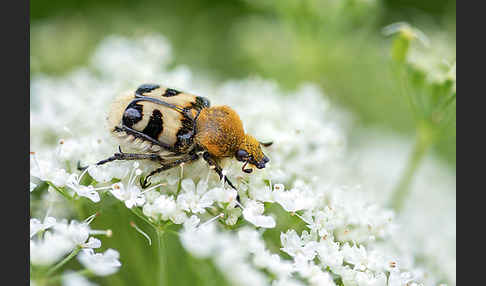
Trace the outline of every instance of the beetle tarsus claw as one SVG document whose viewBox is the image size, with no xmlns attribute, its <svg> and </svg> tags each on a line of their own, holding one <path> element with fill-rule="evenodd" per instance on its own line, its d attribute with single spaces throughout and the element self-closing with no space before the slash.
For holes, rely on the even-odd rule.
<svg viewBox="0 0 486 286">
<path fill-rule="evenodd" d="M 89 167 L 87 166 L 82 167 L 79 159 L 77 162 L 77 168 L 79 171 L 83 171 L 87 169 Z"/>
<path fill-rule="evenodd" d="M 149 179 L 151 177 L 149 176 L 148 176 L 144 178 L 140 177 L 140 186 L 143 188 L 141 189 L 145 189 L 147 188 L 152 184 Z"/>
</svg>

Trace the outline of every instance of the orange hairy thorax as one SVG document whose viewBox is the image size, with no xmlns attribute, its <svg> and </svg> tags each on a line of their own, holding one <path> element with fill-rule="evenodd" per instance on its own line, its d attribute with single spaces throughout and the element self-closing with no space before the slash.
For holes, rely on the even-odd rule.
<svg viewBox="0 0 486 286">
<path fill-rule="evenodd" d="M 197 131 L 195 139 L 198 144 L 203 147 L 212 155 L 218 157 L 229 157 L 233 156 L 240 146 L 245 140 L 245 134 L 242 123 L 239 116 L 234 110 L 227 106 L 216 106 L 214 107 L 206 108 L 201 111 L 197 119 Z"/>
</svg>

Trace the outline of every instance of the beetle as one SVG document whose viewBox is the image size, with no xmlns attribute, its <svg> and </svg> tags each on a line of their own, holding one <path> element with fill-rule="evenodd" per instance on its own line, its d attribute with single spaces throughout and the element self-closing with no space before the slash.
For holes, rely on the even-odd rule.
<svg viewBox="0 0 486 286">
<path fill-rule="evenodd" d="M 264 168 L 269 159 L 262 151 L 261 146 L 270 146 L 272 142 L 264 143 L 245 133 L 241 119 L 235 111 L 228 106 L 210 106 L 210 102 L 207 98 L 190 94 L 155 84 L 141 84 L 135 92 L 119 96 L 113 103 L 107 118 L 108 126 L 112 135 L 120 139 L 124 143 L 135 149 L 137 153 L 124 153 L 119 146 L 119 152 L 106 159 L 99 161 L 96 165 L 100 165 L 117 160 L 149 160 L 157 162 L 162 165 L 148 174 L 142 183 L 142 187 L 147 187 L 149 178 L 155 174 L 186 163 L 192 162 L 202 157 L 217 174 L 236 190 L 236 188 L 228 178 L 223 175 L 220 160 L 226 157 L 233 157 L 243 163 L 241 170 L 246 173 L 251 173 L 254 166 L 258 169 Z"/>
</svg>

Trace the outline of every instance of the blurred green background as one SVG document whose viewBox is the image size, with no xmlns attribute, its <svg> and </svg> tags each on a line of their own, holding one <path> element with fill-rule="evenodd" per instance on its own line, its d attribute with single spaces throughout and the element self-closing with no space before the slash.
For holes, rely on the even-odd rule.
<svg viewBox="0 0 486 286">
<path fill-rule="evenodd" d="M 158 1 L 72 0 L 32 0 L 30 4 L 30 76 L 40 73 L 60 75 L 86 63 L 98 43 L 107 35 L 114 34 L 133 36 L 156 32 L 167 37 L 173 47 L 174 65 L 187 65 L 193 69 L 208 73 L 219 80 L 241 78 L 254 75 L 276 80 L 285 88 L 291 89 L 303 82 L 313 82 L 319 84 L 334 103 L 345 107 L 355 115 L 356 127 L 371 126 L 413 137 L 417 126 L 406 100 L 401 91 L 403 84 L 391 73 L 390 58 L 391 39 L 384 36 L 381 31 L 384 26 L 399 21 L 406 21 L 430 35 L 439 35 L 441 48 L 445 48 L 452 56 L 448 60 L 455 61 L 456 37 L 456 2 L 439 0 L 420 1 L 416 0 L 384 1 L 360 0 L 324 1 L 310 0 L 248 0 L 230 1 L 224 0 Z M 112 213 L 95 220 L 94 228 L 112 228 L 118 239 L 104 239 L 103 246 L 120 250 L 124 265 L 119 273 L 97 282 L 113 285 L 151 285 L 157 268 L 157 261 L 144 238 L 134 232 L 126 222 L 132 220 L 143 227 L 143 222 L 137 220 L 119 202 L 103 203 L 101 212 Z M 194 285 L 191 281 L 198 281 L 197 285 L 221 285 L 224 279 L 210 263 L 193 258 L 183 251 L 177 239 L 168 238 L 170 285 Z M 450 125 L 434 147 L 434 152 L 454 169 L 456 162 L 456 130 L 455 123 Z M 103 221 L 103 217 L 118 217 L 124 225 Z M 278 240 L 278 228 L 265 234 Z M 92 206 L 86 205 L 86 214 Z M 177 267 L 182 264 L 191 267 Z"/>
<path fill-rule="evenodd" d="M 455 61 L 456 9 L 455 1 L 430 1 L 408 0 L 393 1 L 351 0 L 333 1 L 259 0 L 221 1 L 217 0 L 187 1 L 121 1 L 109 0 L 103 1 L 85 0 L 63 1 L 57 0 L 51 1 L 33 0 L 30 7 L 31 19 L 30 39 L 31 53 L 31 75 L 40 72 L 51 74 L 61 74 L 85 63 L 101 39 L 113 33 L 131 36 L 153 32 L 161 33 L 169 39 L 174 49 L 175 65 L 185 64 L 193 68 L 203 70 L 221 79 L 245 77 L 254 74 L 277 80 L 283 87 L 292 88 L 304 81 L 318 82 L 333 101 L 348 108 L 356 115 L 357 122 L 413 135 L 415 124 L 405 98 L 400 93 L 396 80 L 390 75 L 388 59 L 390 40 L 382 35 L 381 30 L 384 26 L 397 21 L 406 21 L 428 33 L 439 34 L 447 40 L 442 44 L 453 51 Z M 455 126 L 451 126 L 435 147 L 437 152 L 455 169 L 456 151 Z"/>
</svg>

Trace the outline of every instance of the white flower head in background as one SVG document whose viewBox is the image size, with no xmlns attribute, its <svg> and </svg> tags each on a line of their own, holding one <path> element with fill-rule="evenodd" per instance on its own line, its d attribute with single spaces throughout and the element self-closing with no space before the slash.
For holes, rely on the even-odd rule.
<svg viewBox="0 0 486 286">
<path fill-rule="evenodd" d="M 258 227 L 268 228 L 272 228 L 275 227 L 276 223 L 274 218 L 270 216 L 267 216 L 263 215 L 264 210 L 264 206 L 261 202 L 253 201 L 249 201 L 245 206 L 243 210 L 243 215 L 245 219 L 253 224 Z"/>
<path fill-rule="evenodd" d="M 49 181 L 58 186 L 64 186 L 68 182 L 70 174 L 64 169 L 58 167 L 59 163 L 55 160 L 42 159 L 38 158 L 36 153 L 31 152 L 30 159 L 31 157 L 31 162 L 30 175 L 43 181 Z"/>
<path fill-rule="evenodd" d="M 65 286 L 96 286 L 97 284 L 90 282 L 87 278 L 80 274 L 69 270 L 62 274 L 62 285 Z"/>
<path fill-rule="evenodd" d="M 73 243 L 61 234 L 54 233 L 47 231 L 44 235 L 42 240 L 30 240 L 30 260 L 33 265 L 51 265 L 59 260 L 73 249 Z"/>
<path fill-rule="evenodd" d="M 189 211 L 193 213 L 205 213 L 205 209 L 211 206 L 214 202 L 206 193 L 208 185 L 207 180 L 200 180 L 196 186 L 192 179 L 187 178 L 181 181 L 181 186 L 183 191 L 177 198 L 177 203 L 181 209 L 185 211 Z"/>
<path fill-rule="evenodd" d="M 136 206 L 142 206 L 146 203 L 146 198 L 144 194 L 162 185 L 160 184 L 152 187 L 146 190 L 142 191 L 140 187 L 136 185 L 136 181 L 142 173 L 142 170 L 138 168 L 140 166 L 138 162 L 133 163 L 133 168 L 128 179 L 127 183 L 119 182 L 112 185 L 110 191 L 113 196 L 119 200 L 124 202 L 127 208 L 132 208 Z"/>
<path fill-rule="evenodd" d="M 38 219 L 34 218 L 30 219 L 30 239 L 40 231 L 44 231 L 50 228 L 55 225 L 57 221 L 54 217 L 46 216 L 43 222 L 42 222 Z"/>
<path fill-rule="evenodd" d="M 47 216 L 42 223 L 39 219 L 34 218 L 30 220 L 30 252 L 32 265 L 50 265 L 59 260 L 65 255 L 77 248 L 90 249 L 101 247 L 101 241 L 91 235 L 102 235 L 111 236 L 111 230 L 92 230 L 88 225 L 96 215 L 92 215 L 86 221 L 80 222 L 73 220 L 69 222 L 64 219 L 59 221 L 52 217 Z"/>
<path fill-rule="evenodd" d="M 315 200 L 309 195 L 312 193 L 308 192 L 306 195 L 306 190 L 301 190 L 297 188 L 294 188 L 290 190 L 284 190 L 283 185 L 279 184 L 274 187 L 273 195 L 276 202 L 280 204 L 287 212 L 294 212 L 310 208 Z"/>
<path fill-rule="evenodd" d="M 89 185 L 90 186 L 85 186 L 80 184 L 80 181 L 84 172 L 79 176 L 76 174 L 71 174 L 71 175 L 68 180 L 67 185 L 68 187 L 74 191 L 77 195 L 81 197 L 85 197 L 96 203 L 100 201 L 100 197 L 98 192 L 97 192 L 93 186 Z"/>
<path fill-rule="evenodd" d="M 108 249 L 103 253 L 96 253 L 91 249 L 83 249 L 78 258 L 82 265 L 97 275 L 102 276 L 110 275 L 118 271 L 121 266 L 119 259 L 119 255 L 118 251 L 112 249 Z"/>
<path fill-rule="evenodd" d="M 29 189 L 31 193 L 37 186 L 38 185 L 32 182 L 30 182 L 30 184 Z"/>
<path fill-rule="evenodd" d="M 430 45 L 430 41 L 426 34 L 417 28 L 412 26 L 408 23 L 404 22 L 396 22 L 398 23 L 393 23 L 383 28 L 382 31 L 384 35 L 389 36 L 393 34 L 397 34 L 398 33 L 406 37 L 411 40 L 412 39 L 418 39 L 423 45 L 428 46 Z"/>
</svg>

